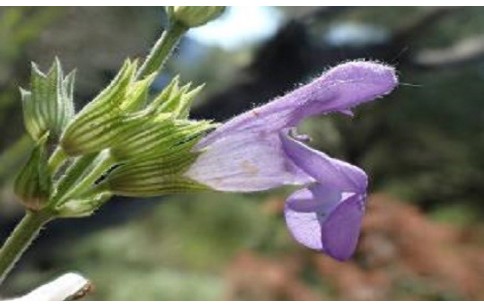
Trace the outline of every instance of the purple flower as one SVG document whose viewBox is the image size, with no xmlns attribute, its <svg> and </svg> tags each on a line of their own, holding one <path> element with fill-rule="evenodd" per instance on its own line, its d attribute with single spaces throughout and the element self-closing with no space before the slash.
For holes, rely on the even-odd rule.
<svg viewBox="0 0 484 308">
<path fill-rule="evenodd" d="M 232 119 L 201 140 L 194 149 L 201 153 L 185 175 L 216 190 L 223 191 L 245 192 L 265 190 L 283 185 L 303 185 L 304 187 L 291 195 L 286 202 L 285 217 L 290 231 L 296 240 L 307 247 L 322 251 L 339 260 L 346 260 L 352 255 L 356 247 L 366 200 L 367 176 L 361 169 L 312 149 L 302 143 L 303 137 L 295 135 L 295 128 L 303 119 L 315 115 L 336 112 L 351 114 L 351 108 L 361 103 L 373 100 L 392 91 L 398 83 L 394 68 L 374 62 L 356 61 L 342 64 L 331 69 L 310 83 L 265 105 L 246 112 Z"/>
</svg>

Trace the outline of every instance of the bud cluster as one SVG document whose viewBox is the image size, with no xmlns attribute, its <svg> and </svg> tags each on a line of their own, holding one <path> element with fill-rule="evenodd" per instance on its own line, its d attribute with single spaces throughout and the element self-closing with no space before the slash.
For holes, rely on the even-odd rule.
<svg viewBox="0 0 484 308">
<path fill-rule="evenodd" d="M 202 25 L 219 16 L 223 11 L 223 7 L 167 7 L 166 12 L 170 19 L 170 24 L 139 68 L 137 61 L 126 60 L 112 82 L 76 114 L 74 107 L 74 71 L 64 76 L 60 62 L 57 58 L 46 74 L 42 73 L 36 64 L 32 64 L 30 90 L 21 89 L 25 127 L 35 144 L 30 157 L 15 181 L 15 192 L 21 202 L 31 211 L 45 211 L 55 217 L 78 217 L 90 215 L 113 195 L 134 196 L 155 196 L 167 193 L 203 189 L 207 187 L 186 177 L 185 172 L 199 155 L 193 148 L 204 134 L 216 126 L 210 121 L 196 121 L 188 119 L 190 106 L 203 87 L 192 87 L 191 83 L 182 85 L 177 75 L 160 94 L 151 97 L 150 87 L 166 59 L 181 37 L 189 28 Z"/>
<path fill-rule="evenodd" d="M 205 188 L 204 186 L 184 177 L 183 173 L 198 156 L 191 150 L 203 134 L 216 126 L 209 121 L 188 120 L 190 106 L 203 86 L 192 88 L 191 83 L 182 85 L 177 75 L 160 94 L 151 99 L 148 92 L 156 74 L 137 80 L 138 62 L 127 60 L 110 84 L 98 95 L 74 115 L 72 90 L 73 74 L 63 79 L 60 62 L 56 60 L 49 72 L 44 76 L 34 64 L 31 91 L 22 90 L 25 109 L 24 122 L 36 144 L 29 160 L 17 178 L 15 189 L 17 195 L 27 208 L 34 211 L 47 208 L 60 217 L 76 217 L 89 215 L 114 194 L 128 196 L 152 196 Z M 48 160 L 48 138 L 58 147 Z M 62 163 L 67 164 L 62 174 L 58 174 Z"/>
</svg>

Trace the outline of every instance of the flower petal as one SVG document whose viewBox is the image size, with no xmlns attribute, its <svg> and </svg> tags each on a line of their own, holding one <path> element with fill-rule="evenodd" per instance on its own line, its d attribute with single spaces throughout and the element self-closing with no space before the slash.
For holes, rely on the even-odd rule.
<svg viewBox="0 0 484 308">
<path fill-rule="evenodd" d="M 354 194 L 340 203 L 330 214 L 322 225 L 321 230 L 321 236 L 325 252 L 334 258 L 341 261 L 349 259 L 353 254 L 356 248 L 360 232 L 362 220 L 364 212 L 365 195 Z"/>
<path fill-rule="evenodd" d="M 320 212 L 325 216 L 333 210 L 342 199 L 342 192 L 333 186 L 316 184 L 314 184 L 305 188 L 298 190 L 289 197 L 286 202 L 286 206 L 290 209 L 299 212 Z"/>
<path fill-rule="evenodd" d="M 283 185 L 302 185 L 315 181 L 296 166 L 286 155 L 282 147 L 280 139 L 277 133 L 267 134 L 263 132 L 242 132 L 233 134 L 228 138 L 216 140 L 200 154 L 184 175 L 213 189 L 223 191 L 236 191 L 243 192 L 264 190 Z"/>
<path fill-rule="evenodd" d="M 343 161 L 332 158 L 321 152 L 317 151 L 298 141 L 290 137 L 286 132 L 280 134 L 283 147 L 287 155 L 296 165 L 322 185 L 329 185 L 338 187 L 341 191 L 362 193 L 366 192 L 367 184 L 367 176 L 365 172 L 359 168 Z"/>
<path fill-rule="evenodd" d="M 288 198 L 284 212 L 287 226 L 295 240 L 309 248 L 325 252 L 332 257 L 342 261 L 350 258 L 356 248 L 361 226 L 361 222 L 364 212 L 364 205 L 365 199 L 364 195 L 354 194 L 346 196 L 337 190 L 332 190 L 318 184 L 297 191 Z"/>
<path fill-rule="evenodd" d="M 287 199 L 284 213 L 287 226 L 294 239 L 303 245 L 309 248 L 321 251 L 323 251 L 323 247 L 321 225 L 320 217 L 318 215 L 318 209 L 321 203 L 323 209 L 319 212 L 324 212 L 324 201 L 314 197 L 314 190 L 309 188 L 304 188 L 295 192 Z"/>
<path fill-rule="evenodd" d="M 347 113 L 349 109 L 361 103 L 370 101 L 390 92 L 397 84 L 397 79 L 395 71 L 392 67 L 373 62 L 357 61 L 341 64 L 331 69 L 310 83 L 296 90 L 265 105 L 248 111 L 234 118 L 201 140 L 196 149 L 199 150 L 216 141 L 237 132 L 245 131 L 258 132 L 262 131 L 273 132 L 296 125 L 305 118 L 313 115 L 339 111 Z"/>
</svg>

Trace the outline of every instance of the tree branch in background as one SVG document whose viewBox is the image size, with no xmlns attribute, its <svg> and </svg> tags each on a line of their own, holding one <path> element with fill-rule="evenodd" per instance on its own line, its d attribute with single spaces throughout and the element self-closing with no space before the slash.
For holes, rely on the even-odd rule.
<svg viewBox="0 0 484 308">
<path fill-rule="evenodd" d="M 478 36 L 464 39 L 449 47 L 440 49 L 425 49 L 420 51 L 413 57 L 412 61 L 415 66 L 426 69 L 430 69 L 447 68 L 469 63 L 475 61 L 484 60 L 484 36 Z"/>
</svg>

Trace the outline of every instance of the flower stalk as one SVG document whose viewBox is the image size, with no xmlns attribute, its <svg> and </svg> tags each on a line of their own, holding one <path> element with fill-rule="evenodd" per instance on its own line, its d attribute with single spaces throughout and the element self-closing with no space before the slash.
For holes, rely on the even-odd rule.
<svg viewBox="0 0 484 308">
<path fill-rule="evenodd" d="M 152 74 L 160 71 L 167 58 L 168 58 L 183 35 L 187 32 L 189 28 L 177 22 L 172 22 L 168 27 L 163 33 L 162 35 L 152 48 L 148 56 L 138 71 L 136 75 L 136 80 L 141 80 L 148 76 Z"/>
<path fill-rule="evenodd" d="M 23 253 L 37 236 L 44 225 L 55 217 L 50 211 L 42 210 L 37 212 L 27 211 L 25 215 L 6 241 L 0 251 L 0 284 L 2 283 Z"/>
<path fill-rule="evenodd" d="M 73 187 L 64 194 L 59 200 L 56 204 L 61 204 L 64 202 L 81 195 L 90 189 L 95 183 L 105 172 L 111 168 L 114 162 L 112 158 L 109 153 L 103 152 L 96 158 L 98 159 L 93 159 L 93 164 L 94 166 L 90 172 L 86 175 Z"/>
<path fill-rule="evenodd" d="M 51 156 L 48 161 L 48 169 L 51 174 L 55 174 L 66 161 L 68 157 L 61 147 L 57 147 Z"/>
</svg>

